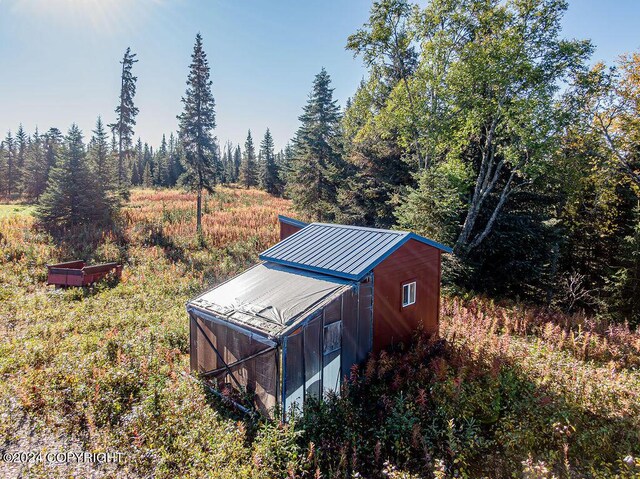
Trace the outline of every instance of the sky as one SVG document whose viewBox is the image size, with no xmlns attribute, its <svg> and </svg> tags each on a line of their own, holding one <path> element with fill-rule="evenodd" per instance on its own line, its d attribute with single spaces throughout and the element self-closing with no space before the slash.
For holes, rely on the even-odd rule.
<svg viewBox="0 0 640 479">
<path fill-rule="evenodd" d="M 106 123 L 113 121 L 120 83 L 120 59 L 128 46 L 139 56 L 133 72 L 138 78 L 135 102 L 139 109 L 135 134 L 156 147 L 163 134 L 176 130 L 195 34 L 201 32 L 211 68 L 217 118 L 216 135 L 221 142 L 243 143 L 249 128 L 258 142 L 268 126 L 273 134 L 277 149 L 282 148 L 295 133 L 302 107 L 307 99 L 314 76 L 325 66 L 333 81 L 334 95 L 342 106 L 353 93 L 365 72 L 362 61 L 344 49 L 347 37 L 367 20 L 371 0 L 0 0 L 0 134 L 15 129 L 21 122 L 29 133 L 37 127 L 43 131 L 54 125 L 65 132 L 74 121 L 89 136 L 99 114 Z M 640 49 L 640 0 L 571 0 L 563 24 L 563 35 L 569 38 L 590 38 L 597 47 L 593 59 L 611 63 L 622 53 Z"/>
</svg>

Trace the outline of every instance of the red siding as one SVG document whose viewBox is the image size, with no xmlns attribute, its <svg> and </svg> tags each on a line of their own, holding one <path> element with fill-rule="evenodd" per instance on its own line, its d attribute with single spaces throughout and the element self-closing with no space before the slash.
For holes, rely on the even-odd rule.
<svg viewBox="0 0 640 479">
<path fill-rule="evenodd" d="M 405 342 L 411 339 L 413 331 L 417 328 L 423 328 L 427 333 L 437 334 L 438 326 L 440 283 L 440 250 L 411 239 L 374 268 L 374 277 L 373 350 L 377 352 L 386 347 L 401 341 Z M 416 303 L 402 308 L 402 285 L 416 280 Z"/>
<path fill-rule="evenodd" d="M 280 221 L 280 241 L 281 241 L 295 233 L 301 229 L 301 227 L 300 226 L 296 226 Z"/>
</svg>

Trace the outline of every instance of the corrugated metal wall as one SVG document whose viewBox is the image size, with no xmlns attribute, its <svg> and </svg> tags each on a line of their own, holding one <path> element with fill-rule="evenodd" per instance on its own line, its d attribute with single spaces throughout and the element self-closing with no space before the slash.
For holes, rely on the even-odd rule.
<svg viewBox="0 0 640 479">
<path fill-rule="evenodd" d="M 339 392 L 341 381 L 350 375 L 350 370 L 353 364 L 363 361 L 371 349 L 372 339 L 371 331 L 372 319 L 372 282 L 367 282 L 350 288 L 308 319 L 306 323 L 283 339 L 284 362 L 283 409 L 286 410 L 296 403 L 300 406 L 308 397 L 318 397 L 329 392 Z"/>
<path fill-rule="evenodd" d="M 275 406 L 278 394 L 285 399 L 281 405 L 285 411 L 296 402 L 300 407 L 307 397 L 318 397 L 329 392 L 339 392 L 341 381 L 349 376 L 352 365 L 365 360 L 372 347 L 372 323 L 373 281 L 370 275 L 365 281 L 346 290 L 311 316 L 299 327 L 280 339 L 280 349 L 267 350 L 271 347 L 226 324 L 210 320 L 192 312 L 190 324 L 191 369 L 201 373 L 218 370 L 212 377 L 220 389 L 227 382 L 234 387 L 240 386 L 255 393 L 256 406 L 265 414 Z M 283 359 L 282 372 L 277 371 L 281 353 Z M 233 379 L 222 361 L 229 365 L 233 373 Z M 258 354 L 256 358 L 240 362 L 238 361 Z M 219 351 L 220 358 L 212 346 Z"/>
</svg>

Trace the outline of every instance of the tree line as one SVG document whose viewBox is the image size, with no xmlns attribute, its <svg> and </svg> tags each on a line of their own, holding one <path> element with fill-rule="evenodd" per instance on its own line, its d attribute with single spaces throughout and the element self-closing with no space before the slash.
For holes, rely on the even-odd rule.
<svg viewBox="0 0 640 479">
<path fill-rule="evenodd" d="M 589 65 L 594 46 L 588 41 L 562 38 L 561 20 L 568 4 L 562 0 L 432 0 L 422 7 L 403 0 L 381 0 L 373 3 L 367 23 L 347 39 L 347 48 L 364 61 L 369 71 L 342 112 L 333 99 L 329 76 L 324 70 L 317 76 L 294 140 L 286 191 L 299 211 L 317 220 L 411 230 L 453 247 L 455 253 L 445 258 L 445 280 L 457 287 L 557 306 L 569 311 L 583 309 L 640 325 L 640 53 L 622 56 L 614 66 Z"/>
<path fill-rule="evenodd" d="M 250 129 L 243 147 L 228 142 L 221 148 L 212 132 L 215 127 L 214 101 L 210 89 L 209 70 L 202 44 L 202 37 L 198 34 L 187 84 L 188 88 L 183 102 L 185 111 L 179 116 L 180 129 L 177 134 L 164 135 L 157 150 L 139 138 L 134 143 L 134 131 L 138 109 L 134 103 L 137 78 L 132 74 L 137 55 L 127 48 L 122 59 L 121 89 L 116 108 L 114 122 L 106 125 L 99 116 L 87 142 L 76 124 L 64 134 L 55 126 L 41 134 L 37 129 L 29 135 L 21 124 L 14 135 L 9 131 L 0 143 L 0 198 L 12 201 L 20 200 L 37 204 L 38 223 L 51 230 L 71 227 L 88 223 L 104 227 L 112 222 L 123 200 L 127 198 L 131 187 L 188 187 L 201 192 L 204 188 L 211 189 L 217 184 L 240 184 L 247 188 L 259 187 L 272 194 L 284 194 L 283 172 L 291 155 L 291 146 L 276 153 L 272 134 L 268 128 L 256 150 Z"/>
<path fill-rule="evenodd" d="M 343 109 L 333 97 L 330 76 L 324 68 L 316 75 L 295 136 L 285 150 L 275 154 L 269 130 L 257 149 L 250 131 L 244 145 L 219 144 L 214 134 L 216 121 L 209 67 L 200 34 L 196 37 L 177 135 L 163 141 L 158 151 L 133 140 L 135 79 L 131 71 L 136 58 L 128 49 L 122 61 L 122 88 L 109 147 L 104 128 L 97 126 L 85 152 L 76 126 L 64 138 L 56 129 L 30 137 L 21 129 L 3 142 L 0 155 L 4 195 L 46 199 L 51 178 L 68 187 L 69 177 L 44 173 L 72 163 L 74 155 L 84 158 L 90 173 L 78 177 L 100 182 L 107 210 L 123 198 L 129 185 L 162 186 L 180 185 L 197 190 L 198 232 L 201 224 L 201 193 L 220 183 L 235 183 L 289 197 L 305 219 L 411 230 L 453 247 L 455 253 L 445 258 L 445 280 L 451 285 L 499 296 L 518 297 L 571 310 L 582 309 L 640 323 L 640 53 L 625 55 L 615 65 L 589 64 L 594 49 L 590 41 L 563 39 L 561 21 L 568 4 L 563 0 L 431 0 L 421 7 L 404 0 L 374 1 L 368 21 L 347 40 L 347 47 L 366 64 L 367 74 Z"/>
<path fill-rule="evenodd" d="M 123 162 L 122 177 L 118 172 L 119 157 L 117 140 L 109 133 L 100 116 L 86 143 L 83 135 L 84 160 L 104 182 L 125 185 L 125 190 L 131 187 L 174 187 L 182 185 L 181 177 L 185 171 L 181 158 L 182 152 L 180 143 L 176 134 L 163 135 L 159 147 L 155 148 L 138 138 Z M 4 200 L 21 200 L 31 203 L 37 203 L 46 188 L 50 170 L 68 146 L 70 129 L 65 135 L 57 128 L 53 127 L 41 134 L 37 129 L 29 135 L 20 124 L 14 135 L 10 130 L 0 142 L 0 198 Z M 228 140 L 222 147 L 216 147 L 216 158 L 220 159 L 217 175 L 219 184 L 237 184 L 247 187 L 258 187 L 275 195 L 282 195 L 284 187 L 284 172 L 292 153 L 290 145 L 276 152 L 272 136 L 268 128 L 256 150 L 250 130 L 245 145 L 235 145 Z"/>
</svg>

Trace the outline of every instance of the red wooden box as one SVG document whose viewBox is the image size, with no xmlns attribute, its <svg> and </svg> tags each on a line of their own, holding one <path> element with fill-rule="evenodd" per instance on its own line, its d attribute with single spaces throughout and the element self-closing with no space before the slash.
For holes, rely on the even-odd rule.
<svg viewBox="0 0 640 479">
<path fill-rule="evenodd" d="M 77 260 L 57 264 L 47 265 L 48 273 L 48 277 L 47 284 L 59 286 L 87 286 L 107 276 L 110 272 L 115 271 L 116 276 L 120 277 L 122 269 L 122 265 L 115 263 L 106 263 L 90 266 L 86 266 L 84 261 Z"/>
</svg>

